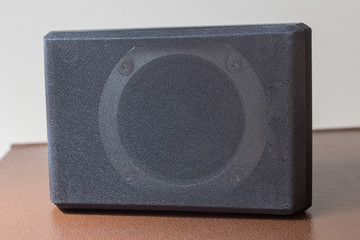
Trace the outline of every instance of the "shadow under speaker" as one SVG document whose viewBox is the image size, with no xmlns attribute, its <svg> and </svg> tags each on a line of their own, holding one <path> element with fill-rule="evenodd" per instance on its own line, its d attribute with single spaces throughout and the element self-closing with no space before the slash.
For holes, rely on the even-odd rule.
<svg viewBox="0 0 360 240">
<path fill-rule="evenodd" d="M 305 24 L 274 25 L 128 30 L 63 32 L 51 32 L 45 38 L 45 60 L 50 182 L 51 200 L 62 209 L 82 208 L 91 209 L 197 211 L 279 214 L 291 214 L 307 209 L 311 204 L 312 127 L 311 122 L 311 31 Z"/>
</svg>

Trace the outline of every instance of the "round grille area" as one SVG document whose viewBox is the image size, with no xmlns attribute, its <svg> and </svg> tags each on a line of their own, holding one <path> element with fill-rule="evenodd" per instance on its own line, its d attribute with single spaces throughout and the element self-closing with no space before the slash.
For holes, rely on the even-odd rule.
<svg viewBox="0 0 360 240">
<path fill-rule="evenodd" d="M 225 71 L 209 61 L 197 56 L 182 54 L 175 54 L 161 57 L 149 62 L 135 72 L 125 86 L 121 94 L 117 114 L 117 130 L 122 144 L 127 154 L 138 168 L 155 178 L 167 182 L 177 184 L 202 182 L 215 176 L 228 166 L 241 141 L 245 125 L 244 111 L 238 90 Z"/>
</svg>

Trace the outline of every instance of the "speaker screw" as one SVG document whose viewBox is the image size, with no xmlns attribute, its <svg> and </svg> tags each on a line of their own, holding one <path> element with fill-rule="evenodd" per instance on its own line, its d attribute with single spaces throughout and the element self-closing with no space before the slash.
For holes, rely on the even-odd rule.
<svg viewBox="0 0 360 240">
<path fill-rule="evenodd" d="M 244 177 L 244 173 L 242 169 L 233 169 L 235 170 L 231 171 L 230 175 L 231 181 L 235 184 L 236 184 L 242 181 Z"/>
<path fill-rule="evenodd" d="M 121 59 L 118 69 L 119 73 L 126 76 L 130 75 L 133 71 L 135 66 L 134 62 L 130 59 L 123 59 L 122 61 Z"/>
<path fill-rule="evenodd" d="M 241 63 L 239 59 L 235 58 L 229 58 L 227 61 L 226 65 L 227 69 L 231 72 L 236 72 L 240 70 L 241 68 Z"/>
<path fill-rule="evenodd" d="M 234 177 L 233 178 L 235 182 L 238 182 L 242 179 L 240 175 L 236 174 L 232 176 Z"/>
<path fill-rule="evenodd" d="M 130 169 L 126 169 L 126 171 L 125 169 L 123 175 L 126 180 L 130 180 L 134 178 L 135 174 L 135 171 Z"/>
</svg>

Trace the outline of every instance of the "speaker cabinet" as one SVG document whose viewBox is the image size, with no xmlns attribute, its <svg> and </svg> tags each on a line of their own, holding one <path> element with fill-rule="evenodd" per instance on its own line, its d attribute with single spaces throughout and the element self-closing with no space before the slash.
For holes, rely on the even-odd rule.
<svg viewBox="0 0 360 240">
<path fill-rule="evenodd" d="M 45 63 L 50 183 L 51 201 L 61 208 L 193 211 L 277 214 L 292 214 L 306 209 L 311 206 L 312 164 L 311 83 L 311 29 L 303 24 L 273 25 L 185 28 L 100 31 L 52 32 L 45 37 Z"/>
</svg>

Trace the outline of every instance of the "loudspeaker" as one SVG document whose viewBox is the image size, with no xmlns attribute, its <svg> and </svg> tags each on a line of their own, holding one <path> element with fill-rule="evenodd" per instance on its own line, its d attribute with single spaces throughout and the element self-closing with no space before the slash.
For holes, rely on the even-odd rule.
<svg viewBox="0 0 360 240">
<path fill-rule="evenodd" d="M 51 201 L 62 209 L 84 208 L 89 209 L 147 210 L 193 211 L 274 214 L 292 214 L 307 209 L 311 204 L 312 168 L 311 29 L 303 24 L 270 25 L 98 31 L 51 32 L 44 38 L 50 185 Z"/>
</svg>

